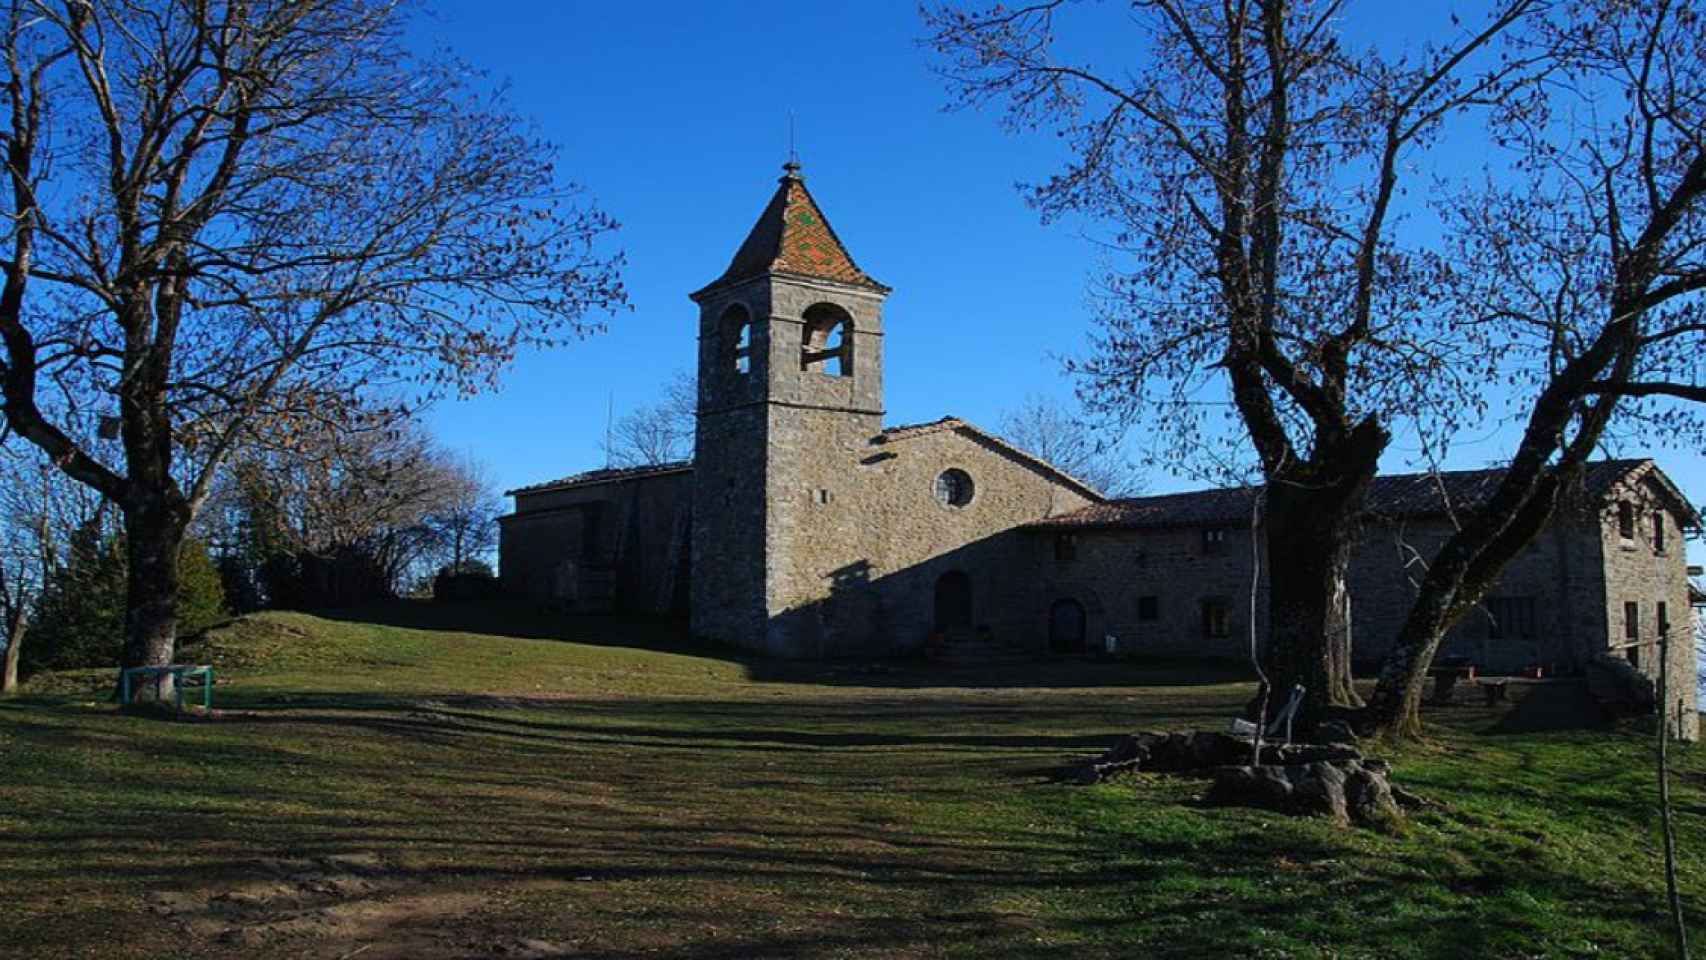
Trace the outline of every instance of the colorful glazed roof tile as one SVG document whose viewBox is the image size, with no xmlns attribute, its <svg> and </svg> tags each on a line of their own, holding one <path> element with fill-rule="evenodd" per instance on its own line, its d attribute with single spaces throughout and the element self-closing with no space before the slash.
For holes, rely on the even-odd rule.
<svg viewBox="0 0 1706 960">
<path fill-rule="evenodd" d="M 777 190 L 724 273 L 692 296 L 697 297 L 712 290 L 763 275 L 772 274 L 827 280 L 887 293 L 889 288 L 870 278 L 855 263 L 806 187 L 797 164 L 787 164 Z"/>
</svg>

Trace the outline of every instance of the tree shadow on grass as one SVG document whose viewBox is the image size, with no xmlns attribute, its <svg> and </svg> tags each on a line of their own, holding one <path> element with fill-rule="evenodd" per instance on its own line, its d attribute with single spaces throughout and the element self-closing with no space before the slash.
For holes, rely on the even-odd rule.
<svg viewBox="0 0 1706 960">
<path fill-rule="evenodd" d="M 0 833 L 0 861 L 19 865 L 26 897 L 51 896 L 71 877 L 91 877 L 135 898 L 152 889 L 220 891 L 254 872 L 254 858 L 383 852 L 398 888 L 490 891 L 489 907 L 445 922 L 461 937 L 529 936 L 578 946 L 576 955 L 618 957 L 902 955 L 959 951 L 1021 957 L 1308 955 L 1444 957 L 1564 954 L 1596 934 L 1574 915 L 1646 931 L 1658 917 L 1650 893 L 1572 869 L 1544 846 L 1505 837 L 1499 776 L 1538 782 L 1548 773 L 1530 754 L 1567 745 L 1500 743 L 1499 769 L 1460 786 L 1457 801 L 1490 811 L 1478 823 L 1420 824 L 1411 838 L 1372 835 L 1250 811 L 1203 809 L 1178 782 L 1135 782 L 1090 789 L 1000 785 L 1003 771 L 1074 753 L 1101 739 L 1112 697 L 1048 696 L 1006 704 L 969 703 L 963 698 L 886 696 L 776 702 L 649 699 L 593 701 L 325 696 L 308 706 L 266 707 L 201 728 L 148 725 L 99 743 L 100 761 L 74 812 L 30 813 L 32 830 Z M 25 768 L 24 803 L 58 804 L 64 770 Z M 145 778 L 193 773 L 152 801 L 137 793 Z M 1589 783 L 1616 769 L 1611 748 L 1578 767 Z M 262 944 L 249 956 L 302 955 L 302 944 Z M 17 740 L 52 739 L 46 724 L 16 730 Z M 125 921 L 149 930 L 168 921 L 145 915 Z M 1440 776 L 1471 766 L 1443 758 Z"/>
<path fill-rule="evenodd" d="M 401 600 L 346 609 L 312 611 L 315 616 L 346 623 L 373 624 L 423 631 L 465 633 L 520 639 L 564 641 L 603 647 L 635 649 L 702 657 L 740 665 L 751 681 L 841 687 L 912 689 L 962 688 L 989 689 L 1069 688 L 1074 689 L 1148 685 L 1194 686 L 1249 682 L 1252 678 L 1247 666 L 1219 659 L 1160 657 L 1112 661 L 1081 656 L 1021 655 L 1009 661 L 988 663 L 943 663 L 915 657 L 863 657 L 801 660 L 765 657 L 692 637 L 679 621 L 615 615 L 576 615 L 543 612 L 518 605 L 498 607 Z"/>
</svg>

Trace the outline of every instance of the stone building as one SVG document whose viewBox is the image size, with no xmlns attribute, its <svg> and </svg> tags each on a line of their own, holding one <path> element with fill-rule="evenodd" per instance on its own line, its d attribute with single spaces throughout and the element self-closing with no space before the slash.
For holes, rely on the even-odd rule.
<svg viewBox="0 0 1706 960">
<path fill-rule="evenodd" d="M 1114 642 L 1123 652 L 1238 657 L 1248 648 L 1252 588 L 1260 616 L 1264 578 L 1253 563 L 1284 562 L 1251 543 L 1251 491 L 1219 490 L 1112 501 L 1055 467 L 958 418 L 884 428 L 884 302 L 889 290 L 855 264 L 792 164 L 725 272 L 697 292 L 698 412 L 695 461 L 637 469 L 596 471 L 513 491 L 517 510 L 501 520 L 500 575 L 511 593 L 571 609 L 687 614 L 693 633 L 759 652 L 792 657 L 899 654 L 920 650 L 929 637 L 1067 654 Z M 1483 609 L 1452 632 L 1449 650 L 1494 669 L 1576 670 L 1596 654 L 1614 653 L 1648 673 L 1655 669 L 1659 637 L 1688 636 L 1690 611 L 1681 536 L 1701 523 L 1684 498 L 1649 460 L 1594 463 L 1570 511 L 1513 563 Z M 1377 659 L 1400 623 L 1422 569 L 1450 530 L 1450 511 L 1473 505 L 1497 482 L 1496 470 L 1382 478 L 1375 485 L 1350 592 L 1357 656 Z"/>
<path fill-rule="evenodd" d="M 1649 679 L 1658 677 L 1660 652 L 1668 653 L 1673 703 L 1685 703 L 1684 731 L 1692 740 L 1697 722 L 1694 685 L 1696 671 L 1684 535 L 1700 533 L 1701 518 L 1653 460 L 1594 461 L 1546 531 L 1513 560 L 1480 606 L 1448 634 L 1438 656 L 1464 659 L 1493 674 L 1539 669 L 1545 676 L 1580 673 L 1598 658 L 1616 657 Z M 1251 539 L 1258 492 L 1236 488 L 1108 501 L 1025 525 L 1038 541 L 1027 551 L 1050 614 L 1049 646 L 1057 650 L 1074 650 L 1084 636 L 1112 638 L 1122 652 L 1224 658 L 1248 656 L 1253 610 L 1257 638 L 1266 630 L 1266 568 L 1285 559 L 1269 555 L 1259 535 Z M 1349 583 L 1354 658 L 1370 666 L 1386 655 L 1430 561 L 1454 528 L 1451 513 L 1484 503 L 1502 476 L 1499 469 L 1378 477 L 1372 486 Z"/>
</svg>

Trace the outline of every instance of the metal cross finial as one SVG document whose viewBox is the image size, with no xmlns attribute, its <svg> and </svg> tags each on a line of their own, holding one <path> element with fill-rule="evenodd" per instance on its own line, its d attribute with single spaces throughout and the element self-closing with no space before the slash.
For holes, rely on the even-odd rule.
<svg viewBox="0 0 1706 960">
<path fill-rule="evenodd" d="M 795 115 L 791 109 L 789 115 L 788 138 L 788 158 L 784 166 L 785 176 L 798 179 L 801 168 L 796 147 Z"/>
</svg>

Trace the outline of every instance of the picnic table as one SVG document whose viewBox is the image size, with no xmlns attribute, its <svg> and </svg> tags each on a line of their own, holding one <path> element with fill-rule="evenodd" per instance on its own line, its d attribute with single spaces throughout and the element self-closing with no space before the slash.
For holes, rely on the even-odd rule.
<svg viewBox="0 0 1706 960">
<path fill-rule="evenodd" d="M 132 704 L 133 678 L 140 680 L 144 684 L 152 678 L 157 693 L 164 678 L 169 675 L 173 678 L 176 706 L 180 712 L 183 708 L 183 692 L 186 679 L 198 679 L 201 683 L 203 709 L 210 709 L 212 688 L 214 684 L 214 668 L 210 665 L 177 664 L 125 668 L 121 672 L 121 704 Z"/>
</svg>

